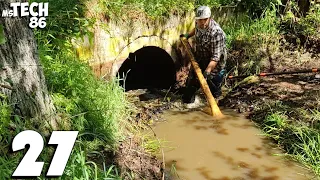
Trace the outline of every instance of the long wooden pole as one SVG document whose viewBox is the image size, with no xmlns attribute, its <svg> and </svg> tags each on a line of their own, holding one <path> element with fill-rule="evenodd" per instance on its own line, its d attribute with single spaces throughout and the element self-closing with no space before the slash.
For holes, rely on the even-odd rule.
<svg viewBox="0 0 320 180">
<path fill-rule="evenodd" d="M 223 115 L 218 106 L 211 92 L 206 80 L 203 75 L 201 70 L 192 53 L 188 42 L 186 38 L 182 37 L 181 40 L 182 43 L 187 53 L 190 58 L 191 63 L 194 70 L 195 71 L 199 81 L 202 89 L 205 94 L 207 100 L 210 106 L 212 113 L 212 115 L 216 117 L 220 117 L 223 116 Z"/>
<path fill-rule="evenodd" d="M 320 72 L 320 68 L 312 68 L 314 69 L 302 70 L 297 71 L 281 72 L 269 73 L 265 73 L 255 74 L 255 76 L 263 77 L 267 76 L 280 75 L 291 74 L 308 73 L 313 73 Z M 243 75 L 241 76 L 228 76 L 228 79 L 247 78 L 245 77 L 253 76 L 251 75 Z"/>
</svg>

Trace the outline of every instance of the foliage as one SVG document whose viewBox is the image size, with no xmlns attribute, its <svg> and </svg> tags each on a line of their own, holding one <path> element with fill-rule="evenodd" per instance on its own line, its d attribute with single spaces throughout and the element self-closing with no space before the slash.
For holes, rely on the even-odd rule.
<svg viewBox="0 0 320 180">
<path fill-rule="evenodd" d="M 55 0 L 30 0 L 33 2 L 49 2 L 50 6 L 49 11 L 49 15 L 47 18 L 47 26 L 43 29 L 39 29 L 35 31 L 37 42 L 44 45 L 52 51 L 58 52 L 63 50 L 70 55 L 74 55 L 75 52 L 72 48 L 72 39 L 80 39 L 85 36 L 89 37 L 89 39 L 92 43 L 93 35 L 91 29 L 96 19 L 89 19 L 84 17 L 84 6 L 80 0 L 73 0 L 66 2 L 62 0 L 57 1 Z"/>
<path fill-rule="evenodd" d="M 111 166 L 107 169 L 106 165 L 103 161 L 103 169 L 100 169 L 96 163 L 92 161 L 88 161 L 86 157 L 87 152 L 84 151 L 80 146 L 76 146 L 73 150 L 71 158 L 70 158 L 66 167 L 65 172 L 61 178 L 58 179 L 76 179 L 74 180 L 91 179 L 95 180 L 104 179 L 120 179 L 120 176 L 117 170 L 113 165 Z"/>
<path fill-rule="evenodd" d="M 106 14 L 112 18 L 116 18 L 119 17 L 119 14 L 126 14 L 126 12 L 125 11 L 129 9 L 138 11 L 139 10 L 143 10 L 146 14 L 152 18 L 166 17 L 174 13 L 178 14 L 182 14 L 193 9 L 194 7 L 194 1 L 188 0 L 153 0 L 104 0 L 100 1 L 100 7 Z"/>
<path fill-rule="evenodd" d="M 90 152 L 98 151 L 99 146 L 95 146 L 96 143 L 101 144 L 110 150 L 114 148 L 119 140 L 122 138 L 122 129 L 126 126 L 124 122 L 128 115 L 128 109 L 123 89 L 119 86 L 117 80 L 112 80 L 106 83 L 96 78 L 87 64 L 79 61 L 76 56 L 72 44 L 72 39 L 76 39 L 85 35 L 92 36 L 90 29 L 92 21 L 82 17 L 81 6 L 78 1 L 72 1 L 73 5 L 62 7 L 58 2 L 56 7 L 51 7 L 52 11 L 57 10 L 48 21 L 49 26 L 45 29 L 34 32 L 38 41 L 40 58 L 44 68 L 48 89 L 52 95 L 54 103 L 61 118 L 61 128 L 67 130 L 79 130 L 82 135 L 80 140 L 77 142 L 66 168 L 65 173 L 62 179 L 99 179 L 111 177 L 116 177 L 113 171 L 101 170 L 95 162 L 88 161 L 87 157 Z"/>
<path fill-rule="evenodd" d="M 264 124 L 265 128 L 264 129 L 268 136 L 278 141 L 281 146 L 296 159 L 306 165 L 311 167 L 315 172 L 316 174 L 320 175 L 320 167 L 319 169 L 320 161 L 320 134 L 318 129 L 314 129 L 310 127 L 303 125 L 295 125 L 288 123 L 288 119 L 287 119 L 282 116 L 280 116 L 279 112 L 274 113 L 276 114 L 271 114 L 266 117 Z"/>
<path fill-rule="evenodd" d="M 264 13 L 266 11 L 274 9 L 274 6 L 277 6 L 282 5 L 281 0 L 257 0 L 240 0 L 238 7 L 241 11 L 247 12 L 251 17 L 261 17 Z"/>
<path fill-rule="evenodd" d="M 17 166 L 21 160 L 22 155 L 20 154 L 16 155 L 10 156 L 5 155 L 1 155 L 0 158 L 0 174 L 1 178 L 6 179 L 10 179 L 12 174 L 14 170 Z"/>
<path fill-rule="evenodd" d="M 6 41 L 4 34 L 4 33 L 3 29 L 4 31 L 3 27 L 4 28 L 2 24 L 0 24 L 0 45 L 5 43 Z"/>
<path fill-rule="evenodd" d="M 125 121 L 130 113 L 123 89 L 118 84 L 117 80 L 111 80 L 108 82 L 101 81 L 94 76 L 91 69 L 77 58 L 73 46 L 73 40 L 81 38 L 85 36 L 92 40 L 93 35 L 91 31 L 95 19 L 88 19 L 83 16 L 84 6 L 80 0 L 74 0 L 67 3 L 66 5 L 64 1 L 54 1 L 50 7 L 52 12 L 51 17 L 47 20 L 49 25 L 44 29 L 36 31 L 35 34 L 38 41 L 40 58 L 44 68 L 48 89 L 52 95 L 54 103 L 61 118 L 61 128 L 67 130 L 79 130 L 81 135 L 77 141 L 67 165 L 64 176 L 60 179 L 104 179 L 113 177 L 117 178 L 116 168 L 108 169 L 104 163 L 105 169 L 100 169 L 102 165 L 88 160 L 88 155 L 93 152 L 98 151 L 102 145 L 104 150 L 113 150 L 122 136 L 126 125 Z"/>
<path fill-rule="evenodd" d="M 259 73 L 261 69 L 261 63 L 267 58 L 268 54 L 273 53 L 268 51 L 274 51 L 278 46 L 280 35 L 279 37 L 278 23 L 276 15 L 276 10 L 274 9 L 265 12 L 261 18 L 257 19 L 253 19 L 245 15 L 240 15 L 233 17 L 229 18 L 229 20 L 221 25 L 225 32 L 227 36 L 227 45 L 228 49 L 240 52 L 241 57 L 237 57 L 234 59 L 229 59 L 227 66 L 228 71 L 233 71 L 235 75 L 242 74 L 246 74 Z"/>
<path fill-rule="evenodd" d="M 11 108 L 9 104 L 8 104 L 5 96 L 0 93 L 0 143 L 3 139 L 4 141 L 3 136 L 6 136 L 7 134 L 8 129 L 10 121 L 11 113 Z"/>
<path fill-rule="evenodd" d="M 232 6 L 236 7 L 240 12 L 245 12 L 251 16 L 249 17 L 259 17 L 267 10 L 272 9 L 273 5 L 280 5 L 282 1 L 278 0 L 267 0 L 263 1 L 261 0 L 257 1 L 251 0 L 244 0 L 240 1 L 236 0 L 197 0 L 193 1 L 189 0 L 185 1 L 185 0 L 132 0 L 103 0 L 98 2 L 100 3 L 99 8 L 98 8 L 100 12 L 103 12 L 111 18 L 118 18 L 120 14 L 127 14 L 126 11 L 138 11 L 143 10 L 144 14 L 145 13 L 152 18 L 156 18 L 167 17 L 172 14 L 183 14 L 194 10 L 201 5 L 206 5 L 212 7 L 228 6 Z"/>
<path fill-rule="evenodd" d="M 290 11 L 286 12 L 286 13 L 282 18 L 281 29 L 284 33 L 288 33 L 299 36 L 304 35 L 302 36 L 309 37 L 314 37 L 314 36 L 319 38 L 320 26 L 320 5 L 318 4 L 311 6 L 309 13 L 305 16 L 307 17 L 298 18 L 296 17 L 294 12 Z M 292 6 L 297 6 L 294 4 L 292 4 Z"/>
<path fill-rule="evenodd" d="M 46 28 L 35 31 L 35 36 L 37 40 L 40 58 L 45 73 L 48 89 L 53 99 L 58 114 L 61 120 L 59 122 L 60 130 L 77 130 L 81 133 L 70 157 L 63 176 L 58 179 L 106 179 L 111 178 L 120 179 L 115 166 L 109 167 L 103 163 L 99 168 L 97 163 L 88 160 L 88 154 L 101 150 L 103 144 L 103 150 L 113 150 L 117 143 L 122 137 L 124 132 L 123 128 L 127 126 L 125 122 L 128 116 L 130 110 L 123 90 L 115 79 L 108 82 L 101 81 L 94 76 L 88 65 L 79 61 L 76 56 L 72 44 L 72 40 L 87 36 L 92 37 L 91 29 L 94 19 L 86 19 L 83 15 L 84 7 L 79 0 L 73 0 L 66 2 L 62 0 L 46 0 L 50 5 Z M 0 176 L 5 179 L 9 179 L 25 152 L 8 153 L 12 138 L 20 132 L 26 129 L 35 130 L 37 126 L 37 122 L 33 120 L 22 120 L 13 113 L 6 102 L 4 97 L 1 96 L 0 111 Z M 45 148 L 38 159 L 45 162 L 45 166 L 48 166 L 54 151 L 54 148 Z M 33 0 L 29 2 L 45 2 L 41 0 Z M 46 179 L 43 176 L 39 179 Z M 13 129 L 8 131 L 9 127 Z"/>
<path fill-rule="evenodd" d="M 49 91 L 52 93 L 53 99 L 58 111 L 61 115 L 64 123 L 65 128 L 70 128 L 97 134 L 110 144 L 114 144 L 119 137 L 121 132 L 119 124 L 122 119 L 124 119 L 127 113 L 127 106 L 123 91 L 115 80 L 106 83 L 96 79 L 88 65 L 79 61 L 76 56 L 72 44 L 72 40 L 85 36 L 92 36 L 91 30 L 94 19 L 90 20 L 84 17 L 84 1 L 76 0 L 66 2 L 61 0 L 57 1 L 49 0 L 50 8 L 50 18 L 47 19 L 47 28 L 35 31 L 35 34 L 39 47 L 40 58 L 43 65 Z"/>
<path fill-rule="evenodd" d="M 252 118 L 257 122 L 259 122 L 259 124 L 265 133 L 266 136 L 271 138 L 277 142 L 288 154 L 291 157 L 297 160 L 305 165 L 311 168 L 318 176 L 320 173 L 320 137 L 319 128 L 318 124 L 320 119 L 320 113 L 318 109 L 313 109 L 307 110 L 300 108 L 296 108 L 292 109 L 292 107 L 285 105 L 281 101 L 274 104 L 269 104 L 265 107 L 259 107 L 262 114 L 258 113 Z M 299 119 L 303 116 L 303 120 Z M 305 122 L 313 122 L 309 124 Z"/>
<path fill-rule="evenodd" d="M 121 179 L 120 175 L 116 167 L 112 165 L 108 167 L 104 162 L 103 164 L 103 169 L 99 168 L 97 164 L 93 161 L 89 161 L 87 157 L 88 152 L 82 149 L 81 141 L 77 141 L 75 146 L 72 151 L 71 155 L 69 159 L 64 172 L 62 176 L 58 178 L 53 178 L 61 180 L 67 179 L 84 180 L 91 179 L 95 180 L 104 179 Z M 13 154 L 9 153 L 0 156 L 0 171 L 1 179 L 10 179 L 13 172 L 20 162 L 22 158 L 26 151 L 21 151 Z M 36 179 L 43 180 L 48 179 L 42 175 L 46 172 L 52 159 L 51 158 L 53 155 L 54 149 L 49 149 L 49 151 L 47 147 L 43 149 L 38 161 L 42 161 L 46 162 L 44 166 L 44 170 L 41 176 Z"/>
<path fill-rule="evenodd" d="M 124 119 L 127 113 L 127 106 L 123 90 L 116 81 L 112 81 L 105 83 L 96 79 L 90 69 L 87 65 L 69 57 L 64 55 L 66 53 L 57 54 L 54 58 L 44 53 L 47 51 L 40 51 L 40 56 L 44 65 L 45 73 L 49 90 L 54 93 L 53 95 L 55 104 L 61 113 L 66 113 L 71 115 L 71 128 L 99 134 L 108 142 L 112 144 L 119 138 L 120 127 L 119 123 Z"/>
<path fill-rule="evenodd" d="M 224 6 L 233 7 L 239 12 L 245 13 L 250 16 L 248 17 L 255 18 L 259 18 L 263 15 L 265 11 L 272 10 L 274 6 L 278 6 L 282 4 L 280 0 L 196 0 L 195 2 L 195 6 L 197 7 L 201 5 L 206 5 L 212 7 L 219 7 Z"/>
<path fill-rule="evenodd" d="M 52 95 L 57 111 L 62 119 L 63 125 L 60 130 L 79 130 L 82 135 L 78 137 L 75 147 L 70 157 L 63 176 L 59 179 L 89 179 L 118 178 L 115 166 L 112 170 L 104 169 L 100 169 L 96 163 L 88 160 L 88 154 L 98 150 L 102 144 L 104 148 L 112 149 L 121 138 L 122 129 L 126 126 L 123 120 L 126 118 L 128 112 L 123 91 L 115 81 L 105 83 L 96 79 L 86 65 L 74 59 L 73 60 L 61 58 L 55 59 L 42 59 L 48 84 L 49 90 Z M 16 130 L 8 134 L 8 125 L 10 121 L 11 112 L 8 105 L 4 101 L 0 107 L 0 118 L 1 122 L 0 129 L 2 137 L 0 142 L 1 146 L 0 151 L 0 173 L 1 177 L 8 179 L 11 175 L 23 156 L 23 152 L 19 152 L 14 154 L 8 153 L 9 146 L 14 136 L 25 129 L 35 129 L 35 125 L 31 123 L 24 123 L 17 117 L 11 122 L 15 125 Z M 53 151 L 44 149 L 39 158 L 45 162 L 50 162 Z M 41 58 L 48 57 L 40 51 Z M 2 165 L 6 165 L 5 167 L 1 167 Z"/>
</svg>

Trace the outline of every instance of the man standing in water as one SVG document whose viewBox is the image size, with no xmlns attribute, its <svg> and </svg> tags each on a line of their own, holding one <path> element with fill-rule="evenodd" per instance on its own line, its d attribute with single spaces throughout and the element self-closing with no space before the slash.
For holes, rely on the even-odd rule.
<svg viewBox="0 0 320 180">
<path fill-rule="evenodd" d="M 195 57 L 207 81 L 211 91 L 214 97 L 217 98 L 221 95 L 221 85 L 223 78 L 225 74 L 225 67 L 227 55 L 226 46 L 226 36 L 224 32 L 221 28 L 211 17 L 211 11 L 209 7 L 205 6 L 200 6 L 196 12 L 196 27 L 189 33 L 180 35 L 180 37 L 186 37 L 187 39 L 195 35 L 196 44 L 196 48 Z M 187 106 L 188 108 L 192 108 L 196 106 L 197 102 L 195 104 L 195 93 L 200 87 L 199 81 L 197 80 L 194 72 L 189 75 L 187 82 L 187 86 L 184 93 L 182 98 L 184 103 L 188 103 Z"/>
</svg>

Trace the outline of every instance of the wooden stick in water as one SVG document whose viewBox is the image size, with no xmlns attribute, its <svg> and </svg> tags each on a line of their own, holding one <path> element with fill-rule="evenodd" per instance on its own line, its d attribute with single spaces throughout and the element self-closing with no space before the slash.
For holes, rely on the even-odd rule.
<svg viewBox="0 0 320 180">
<path fill-rule="evenodd" d="M 202 89 L 205 94 L 207 100 L 210 106 L 212 113 L 213 116 L 216 117 L 222 117 L 223 115 L 218 106 L 211 92 L 206 80 L 203 75 L 201 70 L 192 53 L 190 48 L 189 48 L 190 46 L 186 38 L 182 37 L 184 38 L 181 38 L 181 41 L 187 53 L 190 58 L 191 63 L 194 70 L 195 71 L 199 81 Z"/>
</svg>

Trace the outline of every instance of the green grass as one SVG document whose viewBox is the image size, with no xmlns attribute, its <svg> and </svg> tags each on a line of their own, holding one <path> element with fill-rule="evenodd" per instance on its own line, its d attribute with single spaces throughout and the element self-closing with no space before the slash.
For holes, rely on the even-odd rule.
<svg viewBox="0 0 320 180">
<path fill-rule="evenodd" d="M 311 38 L 315 37 L 316 38 L 320 38 L 319 34 L 320 20 L 320 6 L 319 4 L 315 4 L 311 5 L 309 13 L 304 17 L 296 18 L 296 14 L 299 14 L 296 11 L 298 8 L 296 3 L 292 3 L 290 8 L 293 10 L 287 12 L 281 19 L 281 26 L 280 28 L 283 34 L 288 34 L 295 35 L 299 37 L 304 36 L 307 38 Z"/>
<path fill-rule="evenodd" d="M 162 150 L 165 148 L 172 148 L 167 146 L 168 142 L 168 141 L 163 140 L 149 134 L 143 134 L 145 135 L 141 135 L 142 139 L 142 146 L 146 152 L 152 154 L 152 155 L 156 155 L 161 156 L 162 154 Z"/>
<path fill-rule="evenodd" d="M 316 175 L 320 176 L 320 132 L 319 126 L 314 126 L 315 122 L 320 120 L 319 111 L 318 109 L 305 110 L 301 109 L 291 108 L 287 106 L 282 105 L 281 103 L 278 103 L 273 106 L 269 106 L 269 113 L 266 108 L 260 111 L 264 114 L 255 117 L 254 120 L 259 123 L 259 124 L 265 133 L 266 136 L 276 141 L 285 151 L 287 155 L 298 161 L 308 167 L 314 171 Z M 300 119 L 296 114 L 303 114 L 304 120 Z M 313 123 L 307 123 L 312 121 Z"/>
<path fill-rule="evenodd" d="M 9 119 L 12 112 L 9 104 L 6 97 L 0 93 L 0 125 L 0 143 L 2 139 L 3 140 L 4 137 L 3 136 L 7 135 L 8 128 L 10 121 L 10 119 Z"/>
<path fill-rule="evenodd" d="M 194 7 L 194 1 L 188 0 L 133 0 L 101 0 L 100 3 L 99 7 L 101 11 L 105 13 L 112 18 L 118 18 L 119 14 L 123 14 L 127 12 L 125 11 L 131 10 L 135 10 L 144 12 L 145 14 L 151 18 L 158 18 L 167 17 L 173 13 L 183 14 L 184 12 L 188 11 L 192 11 Z"/>
<path fill-rule="evenodd" d="M 88 21 L 81 16 L 81 4 L 77 1 L 68 1 L 67 5 L 64 1 L 50 1 L 50 17 L 47 22 L 48 26 L 44 29 L 35 31 L 35 35 L 38 45 L 40 59 L 45 75 L 47 87 L 55 105 L 57 113 L 60 118 L 59 125 L 59 130 L 78 130 L 80 134 L 70 157 L 63 176 L 58 179 L 103 179 L 112 178 L 119 179 L 120 175 L 115 166 L 101 162 L 94 162 L 89 159 L 90 154 L 101 151 L 112 151 L 116 149 L 118 143 L 126 134 L 125 128 L 130 126 L 127 120 L 131 110 L 125 96 L 124 90 L 118 85 L 118 81 L 114 79 L 107 82 L 97 79 L 87 64 L 80 61 L 76 56 L 71 44 L 71 39 L 80 37 L 88 32 Z M 31 119 L 26 119 L 22 120 L 14 114 L 7 103 L 6 98 L 1 96 L 0 99 L 0 137 L 0 178 L 9 179 L 24 154 L 23 152 L 9 153 L 9 148 L 13 137 L 23 130 L 28 129 L 37 131 L 43 135 L 41 120 Z M 38 159 L 46 162 L 45 167 L 50 161 L 54 150 L 49 148 L 45 148 Z"/>
<path fill-rule="evenodd" d="M 80 130 L 81 136 L 78 146 L 73 152 L 65 171 L 65 175 L 60 179 L 66 179 L 70 178 L 77 179 L 99 179 L 104 178 L 117 177 L 115 168 L 111 171 L 103 170 L 93 161 L 88 161 L 87 155 L 91 153 L 102 149 L 114 150 L 118 142 L 124 137 L 124 129 L 129 125 L 125 122 L 128 119 L 130 110 L 123 90 L 115 79 L 108 82 L 104 82 L 96 79 L 88 66 L 75 59 L 70 57 L 66 57 L 62 54 L 55 54 L 54 58 L 49 58 L 45 51 L 41 51 L 40 56 L 43 63 L 48 86 L 49 90 L 52 94 L 54 104 L 57 108 L 57 112 L 61 115 L 62 119 L 61 128 L 68 130 Z M 99 166 L 110 166 L 104 164 Z"/>
<path fill-rule="evenodd" d="M 278 20 L 276 16 L 276 11 L 273 9 L 265 12 L 262 17 L 258 19 L 254 19 L 245 14 L 241 13 L 230 17 L 226 20 L 217 18 L 218 22 L 222 21 L 221 25 L 227 36 L 227 46 L 230 51 L 236 51 L 240 53 L 239 56 L 234 59 L 229 59 L 227 66 L 228 71 L 232 70 L 234 73 L 234 75 L 247 75 L 255 73 L 260 73 L 262 66 L 263 62 L 267 60 L 268 56 L 265 52 L 269 49 L 271 55 L 279 46 L 279 40 L 280 38 L 278 26 Z"/>
<path fill-rule="evenodd" d="M 272 9 L 273 6 L 278 6 L 281 1 L 275 0 L 270 0 L 258 1 L 246 0 L 242 1 L 232 0 L 198 0 L 194 1 L 190 0 L 101 0 L 95 9 L 95 12 L 103 13 L 113 19 L 121 18 L 125 19 L 127 16 L 127 12 L 142 12 L 146 14 L 150 19 L 158 19 L 165 18 L 173 14 L 179 14 L 181 15 L 187 12 L 192 12 L 198 7 L 202 5 L 206 5 L 210 7 L 233 6 L 237 7 L 238 10 L 247 14 L 251 17 L 260 17 L 262 13 L 266 10 Z"/>
<path fill-rule="evenodd" d="M 110 142 L 106 141 L 105 137 L 99 137 L 98 135 L 84 131 L 85 133 L 79 135 L 76 143 L 64 172 L 63 176 L 57 179 L 80 179 L 84 180 L 91 179 L 120 179 L 120 175 L 116 168 L 116 167 L 103 163 L 98 165 L 106 168 L 99 168 L 97 163 L 89 160 L 88 155 L 96 152 L 102 148 L 100 147 L 107 148 L 112 149 Z M 10 145 L 12 144 L 13 137 L 17 135 L 20 132 L 27 129 L 39 131 L 32 122 L 25 122 L 20 120 L 17 116 L 11 118 L 11 108 L 3 100 L 0 106 L 1 120 L 2 124 L 1 128 L 6 129 L 1 133 L 0 144 L 0 155 L 0 179 L 10 179 L 13 172 L 16 169 L 22 158 L 26 152 L 25 150 L 13 153 L 10 153 L 9 149 L 11 149 Z M 53 157 L 54 149 L 45 146 L 42 152 L 39 157 L 39 161 L 45 162 L 43 174 L 46 172 L 47 168 Z M 42 176 L 37 179 L 46 179 Z M 6 124 L 3 122 L 8 122 L 8 121 L 12 122 Z M 8 131 L 10 126 L 12 130 Z M 92 140 L 88 140 L 89 136 Z M 77 130 L 76 128 L 71 130 Z"/>
<path fill-rule="evenodd" d="M 143 142 L 144 141 L 142 145 L 143 147 L 146 151 L 147 152 L 155 155 L 159 155 L 161 152 L 161 148 L 162 148 L 160 140 L 155 139 L 153 136 L 144 136 L 143 138 Z"/>
</svg>

